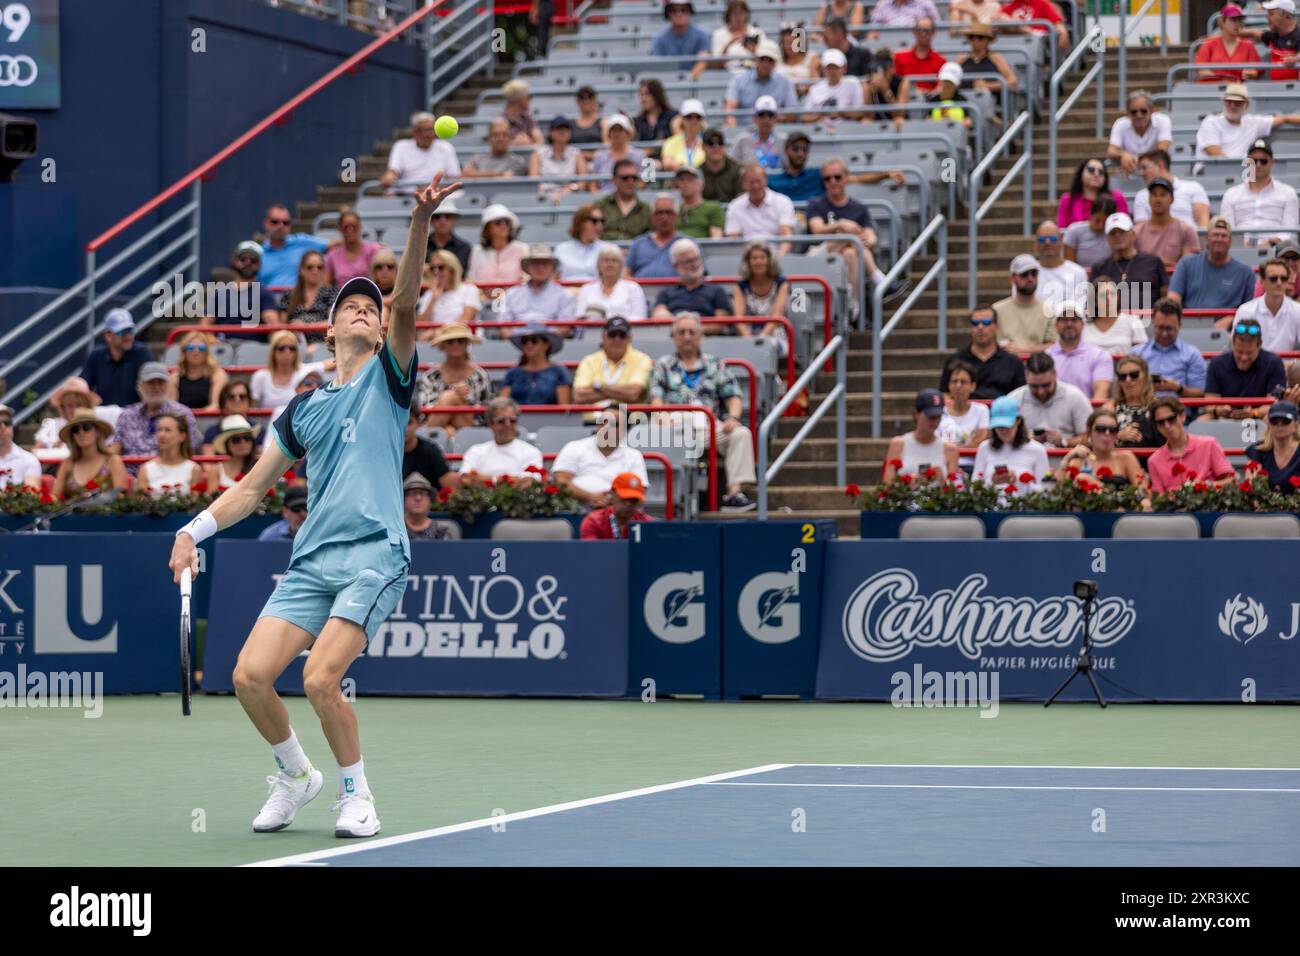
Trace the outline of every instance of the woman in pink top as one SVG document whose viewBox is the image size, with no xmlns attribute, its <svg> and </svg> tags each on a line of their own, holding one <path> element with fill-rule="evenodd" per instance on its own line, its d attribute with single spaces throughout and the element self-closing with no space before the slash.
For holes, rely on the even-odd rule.
<svg viewBox="0 0 1300 956">
<path fill-rule="evenodd" d="M 1229 3 L 1220 11 L 1220 33 L 1208 39 L 1198 50 L 1194 58 L 1194 63 L 1215 64 L 1235 63 L 1256 64 L 1261 61 L 1255 44 L 1242 36 L 1244 14 L 1240 7 Z M 1260 74 L 1258 70 L 1205 69 L 1197 72 L 1196 82 L 1241 82 L 1258 79 Z"/>
<path fill-rule="evenodd" d="M 1159 399 L 1152 405 L 1151 416 L 1157 432 L 1167 442 L 1151 455 L 1148 462 L 1151 489 L 1156 492 L 1170 492 L 1188 481 L 1203 482 L 1209 485 L 1221 485 L 1238 477 L 1215 437 L 1188 434 L 1184 428 L 1185 408 L 1176 397 L 1166 396 Z"/>
<path fill-rule="evenodd" d="M 1072 223 L 1089 219 L 1093 203 L 1099 195 L 1109 195 L 1115 200 L 1118 212 L 1128 213 L 1128 205 L 1120 192 L 1112 192 L 1109 185 L 1109 176 L 1103 159 L 1093 158 L 1081 162 L 1069 190 L 1062 196 L 1059 204 L 1057 226 L 1063 230 Z"/>
<path fill-rule="evenodd" d="M 383 247 L 380 243 L 361 241 L 361 220 L 355 212 L 345 209 L 339 216 L 339 229 L 342 235 L 342 243 L 329 249 L 324 256 L 328 276 L 327 283 L 339 287 L 354 277 L 369 275 L 371 259 Z"/>
</svg>

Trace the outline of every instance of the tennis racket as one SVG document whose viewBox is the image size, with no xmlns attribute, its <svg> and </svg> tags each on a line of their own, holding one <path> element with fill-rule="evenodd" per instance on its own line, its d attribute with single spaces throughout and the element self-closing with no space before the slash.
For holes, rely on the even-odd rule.
<svg viewBox="0 0 1300 956">
<path fill-rule="evenodd" d="M 192 582 L 191 569 L 187 567 L 182 572 L 180 585 L 181 601 L 180 628 L 180 675 L 183 716 L 191 716 L 192 667 L 191 663 L 190 634 L 191 628 L 190 605 Z"/>
</svg>

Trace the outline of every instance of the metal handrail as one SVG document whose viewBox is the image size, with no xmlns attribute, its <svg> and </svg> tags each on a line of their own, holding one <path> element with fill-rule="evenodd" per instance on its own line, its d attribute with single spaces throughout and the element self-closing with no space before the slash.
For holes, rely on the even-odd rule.
<svg viewBox="0 0 1300 956">
<path fill-rule="evenodd" d="M 974 308 L 977 294 L 977 228 L 979 223 L 1005 191 L 1017 175 L 1023 172 L 1025 188 L 1023 222 L 1025 235 L 1032 232 L 1033 170 L 1032 166 L 1033 132 L 1032 111 L 1026 110 L 1020 114 L 986 156 L 969 175 L 967 201 L 968 231 L 968 308 Z M 1024 152 L 994 188 L 983 204 L 979 205 L 979 190 L 986 173 L 1022 130 L 1024 131 Z M 940 322 L 941 333 L 946 333 L 946 323 Z"/>
<path fill-rule="evenodd" d="M 836 411 L 836 481 L 839 486 L 846 485 L 847 373 L 847 340 L 843 334 L 833 337 L 810 363 L 808 367 L 759 425 L 757 442 L 758 520 L 768 519 L 768 486 L 811 430 L 834 404 Z M 834 355 L 836 362 L 836 384 L 806 420 L 771 466 L 767 465 L 770 434 L 786 410 L 821 371 Z"/>
<path fill-rule="evenodd" d="M 1174 91 L 1173 86 L 1176 81 L 1177 75 L 1181 73 L 1192 74 L 1209 69 L 1231 69 L 1239 71 L 1247 69 L 1270 73 L 1279 70 L 1297 70 L 1298 66 L 1262 61 L 1257 63 L 1180 63 L 1172 65 L 1167 72 L 1165 97 L 1176 98 L 1182 93 L 1199 92 L 1203 94 L 1212 92 L 1215 86 L 1231 82 L 1226 80 L 1216 80 L 1205 83 L 1205 89 L 1198 91 L 1189 90 L 1181 91 Z"/>
<path fill-rule="evenodd" d="M 1049 83 L 1049 150 L 1048 175 L 1053 177 L 1057 168 L 1058 124 L 1094 79 L 1097 83 L 1096 100 L 1096 137 L 1103 137 L 1104 115 L 1104 60 L 1106 51 L 1105 34 L 1099 23 L 1090 29 L 1061 64 L 1060 68 L 1051 76 Z M 1077 82 L 1075 89 L 1059 109 L 1057 105 L 1060 85 L 1074 64 L 1089 51 L 1097 53 L 1097 61 L 1084 77 Z M 1055 182 L 1049 180 L 1049 196 L 1055 193 Z"/>
<path fill-rule="evenodd" d="M 938 323 L 938 349 L 945 349 L 947 336 L 947 219 L 942 215 L 936 215 L 888 272 L 883 282 L 877 283 L 873 292 L 874 318 L 872 325 L 872 437 L 879 438 L 881 431 L 881 393 L 883 378 L 882 348 L 884 341 L 905 315 L 911 306 L 937 277 L 942 277 L 937 287 Z M 883 309 L 885 289 L 904 272 L 912 260 L 923 251 L 931 238 L 938 238 L 938 260 L 918 282 L 887 323 Z"/>
<path fill-rule="evenodd" d="M 1128 15 L 1129 0 L 1118 0 L 1119 23 L 1118 103 L 1116 108 L 1123 110 L 1127 104 L 1127 41 L 1134 26 L 1129 24 Z M 1166 0 L 1159 0 L 1161 24 L 1161 54 L 1167 56 Z M 1149 9 L 1158 0 L 1147 0 L 1132 17 L 1132 24 L 1139 24 Z"/>
<path fill-rule="evenodd" d="M 426 66 L 425 73 L 425 109 L 432 109 L 471 76 L 486 68 L 488 76 L 492 75 L 496 57 L 491 48 L 494 13 L 492 4 L 465 3 L 441 19 L 430 18 L 425 21 Z M 460 25 L 461 15 L 468 12 L 470 16 Z M 444 78 L 457 67 L 459 71 L 449 78 Z"/>
</svg>

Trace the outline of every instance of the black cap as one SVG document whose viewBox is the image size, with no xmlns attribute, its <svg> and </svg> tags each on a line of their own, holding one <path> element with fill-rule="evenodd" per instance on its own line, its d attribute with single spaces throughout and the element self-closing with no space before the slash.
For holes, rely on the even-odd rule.
<svg viewBox="0 0 1300 956">
<path fill-rule="evenodd" d="M 927 388 L 919 391 L 916 396 L 914 406 L 917 411 L 922 411 L 927 417 L 937 418 L 942 416 L 944 409 L 944 400 L 943 395 L 937 388 Z"/>
<path fill-rule="evenodd" d="M 295 507 L 301 505 L 306 505 L 308 500 L 308 491 L 306 487 L 302 485 L 293 485 L 285 493 L 283 501 L 285 507 Z"/>
<path fill-rule="evenodd" d="M 1276 417 L 1285 418 L 1291 421 L 1296 421 L 1300 416 L 1300 411 L 1294 403 L 1284 400 L 1277 400 L 1269 407 L 1268 416 L 1271 419 Z"/>
<path fill-rule="evenodd" d="M 622 331 L 626 333 L 630 333 L 630 323 L 624 316 L 613 316 L 608 318 L 603 327 L 605 331 Z"/>
<path fill-rule="evenodd" d="M 1173 184 L 1166 178 L 1162 177 L 1157 177 L 1148 184 L 1148 191 L 1160 187 L 1166 189 L 1172 195 L 1174 192 Z"/>
<path fill-rule="evenodd" d="M 554 129 L 562 127 L 568 128 L 572 130 L 573 126 L 572 122 L 566 117 L 562 115 L 557 115 L 549 122 L 549 129 Z"/>
<path fill-rule="evenodd" d="M 811 140 L 808 134 L 801 131 L 797 131 L 792 133 L 787 137 L 786 144 L 788 146 L 794 142 L 801 141 L 807 144 L 811 145 Z"/>
<path fill-rule="evenodd" d="M 1267 139 L 1262 138 L 1254 140 L 1247 152 L 1247 155 L 1252 152 L 1259 151 L 1265 151 L 1271 158 L 1274 155 L 1272 147 Z"/>
</svg>

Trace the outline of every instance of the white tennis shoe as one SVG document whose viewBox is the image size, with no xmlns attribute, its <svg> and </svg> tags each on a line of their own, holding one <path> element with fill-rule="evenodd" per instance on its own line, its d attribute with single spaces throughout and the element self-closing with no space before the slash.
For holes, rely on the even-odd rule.
<svg viewBox="0 0 1300 956">
<path fill-rule="evenodd" d="M 266 778 L 270 788 L 269 796 L 253 823 L 253 831 L 258 832 L 276 832 L 289 826 L 293 821 L 298 810 L 317 796 L 323 787 L 324 777 L 322 772 L 309 766 L 306 772 L 296 777 L 282 771 Z"/>
<path fill-rule="evenodd" d="M 335 836 L 341 838 L 369 837 L 380 832 L 380 822 L 375 810 L 373 796 L 369 794 L 361 795 L 349 794 L 341 797 L 332 807 L 339 814 L 335 825 Z"/>
</svg>

